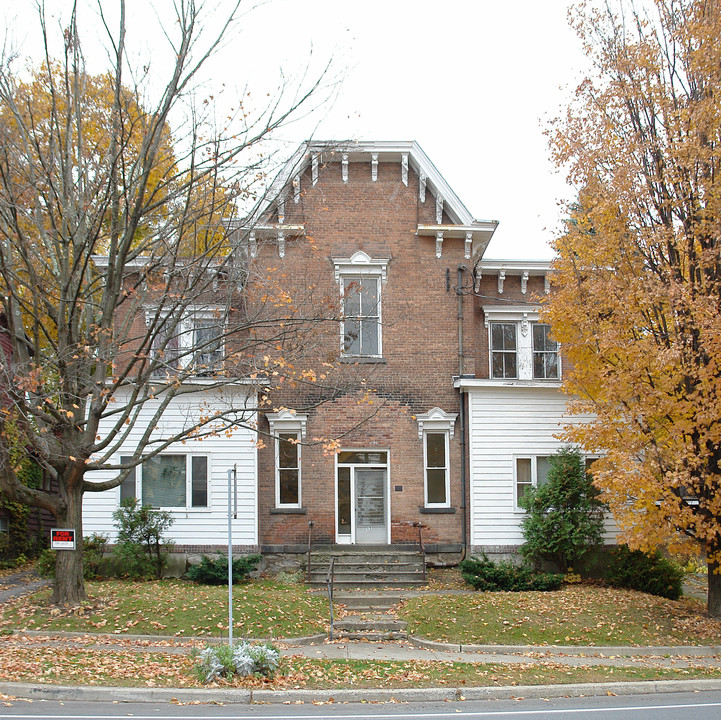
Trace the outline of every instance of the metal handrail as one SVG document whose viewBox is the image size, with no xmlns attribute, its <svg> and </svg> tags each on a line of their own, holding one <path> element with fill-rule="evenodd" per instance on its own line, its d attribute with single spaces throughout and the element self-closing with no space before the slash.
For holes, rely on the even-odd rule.
<svg viewBox="0 0 721 720">
<path fill-rule="evenodd" d="M 422 557 L 422 578 L 424 583 L 426 580 L 426 553 L 422 537 L 422 523 L 417 521 L 413 522 L 413 526 L 418 528 L 418 541 L 419 547 Z"/>
<path fill-rule="evenodd" d="M 314 522 L 311 519 L 308 523 L 308 532 L 307 555 L 306 578 L 308 583 L 312 582 L 311 581 L 311 560 L 312 538 L 312 530 Z"/>
<path fill-rule="evenodd" d="M 334 585 L 334 573 L 335 557 L 333 556 L 331 560 L 326 578 L 330 612 L 330 640 L 333 641 L 333 630 L 334 624 L 333 607 Z"/>
</svg>

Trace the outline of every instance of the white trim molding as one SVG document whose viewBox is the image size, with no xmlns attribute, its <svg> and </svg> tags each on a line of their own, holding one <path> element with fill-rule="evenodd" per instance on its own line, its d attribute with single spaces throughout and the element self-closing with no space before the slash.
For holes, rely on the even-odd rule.
<svg viewBox="0 0 721 720">
<path fill-rule="evenodd" d="M 284 409 L 277 412 L 272 412 L 265 413 L 269 423 L 271 436 L 277 437 L 280 432 L 296 432 L 300 433 L 301 440 L 305 440 L 308 415 L 299 413 L 288 409 Z"/>
<path fill-rule="evenodd" d="M 424 432 L 449 432 L 450 437 L 454 438 L 454 428 L 458 413 L 447 413 L 438 407 L 435 407 L 428 412 L 416 415 L 419 431 L 419 440 L 423 441 L 423 436 Z"/>
<path fill-rule="evenodd" d="M 386 284 L 387 278 L 387 266 L 391 259 L 385 258 L 380 258 L 376 259 L 372 258 L 363 251 L 358 251 L 349 258 L 333 258 L 335 280 L 340 284 L 341 276 L 345 274 L 367 274 L 380 276 L 382 283 Z"/>
</svg>

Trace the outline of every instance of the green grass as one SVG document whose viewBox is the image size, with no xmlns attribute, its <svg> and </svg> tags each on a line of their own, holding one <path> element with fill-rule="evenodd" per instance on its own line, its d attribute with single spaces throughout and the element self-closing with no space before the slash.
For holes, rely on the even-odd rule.
<svg viewBox="0 0 721 720">
<path fill-rule="evenodd" d="M 228 636 L 228 604 L 227 588 L 196 585 L 187 581 L 171 580 L 140 582 L 109 580 L 87 583 L 87 590 L 91 599 L 86 605 L 68 612 L 59 611 L 48 604 L 50 593 L 45 590 L 18 601 L 0 606 L 0 629 L 18 629 L 188 636 Z M 234 634 L 239 637 L 297 637 L 326 632 L 329 606 L 323 598 L 310 594 L 305 586 L 298 584 L 281 584 L 268 581 L 254 581 L 234 586 Z"/>
<path fill-rule="evenodd" d="M 220 685 L 255 689 L 340 688 L 477 687 L 482 686 L 560 684 L 583 682 L 646 681 L 665 679 L 721 679 L 721 670 L 699 666 L 680 669 L 645 666 L 621 667 L 567 666 L 559 662 L 545 660 L 533 665 L 412 661 L 324 660 L 301 657 L 284 657 L 274 678 L 268 680 L 262 677 L 236 678 L 232 682 L 222 681 Z M 10 639 L 0 642 L 0 680 L 5 681 L 57 684 L 163 687 L 201 687 L 193 671 L 193 661 L 189 656 L 150 652 L 135 652 L 119 649 L 97 651 L 75 648 L 29 647 Z"/>
<path fill-rule="evenodd" d="M 586 645 L 629 645 L 634 646 L 657 645 L 721 645 L 721 622 L 706 617 L 699 602 L 688 600 L 672 601 L 638 592 L 586 586 L 573 586 L 554 592 L 448 594 L 430 595 L 409 599 L 399 611 L 399 617 L 408 621 L 408 633 L 434 640 L 461 644 Z"/>
</svg>

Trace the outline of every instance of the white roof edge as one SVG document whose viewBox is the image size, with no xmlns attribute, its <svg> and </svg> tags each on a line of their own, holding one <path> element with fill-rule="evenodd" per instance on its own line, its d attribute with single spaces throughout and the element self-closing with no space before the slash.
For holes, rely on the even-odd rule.
<svg viewBox="0 0 721 720">
<path fill-rule="evenodd" d="M 450 210 L 457 219 L 457 224 L 468 225 L 483 224 L 497 226 L 499 221 L 475 219 L 416 141 L 376 141 L 331 140 L 327 141 L 305 141 L 291 158 L 273 183 L 273 187 L 281 188 L 299 168 L 305 152 L 320 153 L 324 151 L 372 153 L 397 153 L 409 155 L 409 164 L 413 165 L 416 171 L 421 170 L 436 193 L 443 197 L 446 211 Z"/>
<path fill-rule="evenodd" d="M 521 390 L 524 389 L 540 389 L 551 390 L 562 392 L 562 382 L 559 380 L 546 381 L 522 380 L 497 380 L 493 379 L 461 376 L 454 378 L 454 388 L 462 390 L 481 389 L 497 389 L 501 388 L 506 389 L 512 388 Z"/>
<path fill-rule="evenodd" d="M 547 272 L 552 270 L 552 266 L 553 260 L 523 260 L 514 259 L 510 260 L 496 259 L 481 259 L 477 265 L 483 270 L 500 270 L 523 271 L 536 271 Z"/>
</svg>

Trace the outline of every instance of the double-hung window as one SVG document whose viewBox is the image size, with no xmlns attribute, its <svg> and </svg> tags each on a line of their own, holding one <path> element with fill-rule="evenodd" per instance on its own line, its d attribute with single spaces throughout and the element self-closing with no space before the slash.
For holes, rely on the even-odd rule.
<svg viewBox="0 0 721 720">
<path fill-rule="evenodd" d="M 488 335 L 489 351 L 489 377 L 493 379 L 506 380 L 510 379 L 525 380 L 559 380 L 561 376 L 561 363 L 558 343 L 553 339 L 550 325 L 539 322 L 539 308 L 531 306 L 483 306 Z"/>
<path fill-rule="evenodd" d="M 550 325 L 539 323 L 532 323 L 533 339 L 533 377 L 536 379 L 559 379 L 559 366 L 558 343 L 551 338 L 551 330 Z"/>
<path fill-rule="evenodd" d="M 276 443 L 277 501 L 277 506 L 300 506 L 300 445 L 299 432 L 283 432 L 278 435 Z"/>
<path fill-rule="evenodd" d="M 517 353 L 517 323 L 493 322 L 490 329 L 491 345 L 491 377 L 496 378 L 518 378 Z"/>
<path fill-rule="evenodd" d="M 520 508 L 520 501 L 530 487 L 537 487 L 543 485 L 547 480 L 550 467 L 550 461 L 548 456 L 526 456 L 526 457 L 515 457 L 515 506 Z"/>
<path fill-rule="evenodd" d="M 348 358 L 382 358 L 382 288 L 386 279 L 388 259 L 373 259 L 361 250 L 350 257 L 334 259 L 335 277 L 339 285 L 341 310 L 340 345 L 341 356 Z"/>
<path fill-rule="evenodd" d="M 448 432 L 426 432 L 424 445 L 425 467 L 425 506 L 447 506 L 449 502 L 449 479 L 448 456 Z"/>
<path fill-rule="evenodd" d="M 436 406 L 431 411 L 416 416 L 419 428 L 419 436 L 423 444 L 424 486 L 424 508 L 449 508 L 451 504 L 450 499 L 450 438 L 453 437 L 456 414 L 447 413 Z"/>
<path fill-rule="evenodd" d="M 380 307 L 380 284 L 378 276 L 349 275 L 342 278 L 343 336 L 343 354 L 349 356 L 359 356 L 376 357 L 380 356 L 381 325 Z"/>
<path fill-rule="evenodd" d="M 120 486 L 120 502 L 130 498 L 138 498 L 142 504 L 158 508 L 208 508 L 208 490 L 209 470 L 208 457 L 204 455 L 178 454 L 163 453 L 148 459 L 131 471 Z M 128 463 L 131 457 L 121 457 L 121 463 Z"/>
<path fill-rule="evenodd" d="M 275 502 L 276 508 L 281 509 L 301 508 L 302 498 L 302 467 L 301 463 L 302 447 L 307 419 L 307 415 L 298 414 L 288 410 L 283 410 L 276 413 L 266 413 L 275 447 Z"/>
<path fill-rule="evenodd" d="M 217 310 L 196 307 L 187 309 L 181 317 L 171 313 L 163 315 L 161 310 L 149 310 L 146 314 L 146 322 L 154 327 L 153 332 L 151 360 L 154 364 L 152 372 L 155 377 L 168 377 L 180 372 L 199 376 L 212 375 L 221 368 L 224 354 L 223 340 L 225 319 L 223 313 Z"/>
<path fill-rule="evenodd" d="M 220 318 L 196 316 L 192 318 L 193 336 L 193 366 L 196 375 L 211 375 L 219 370 L 223 359 L 223 346 L 222 342 L 223 328 Z"/>
</svg>

